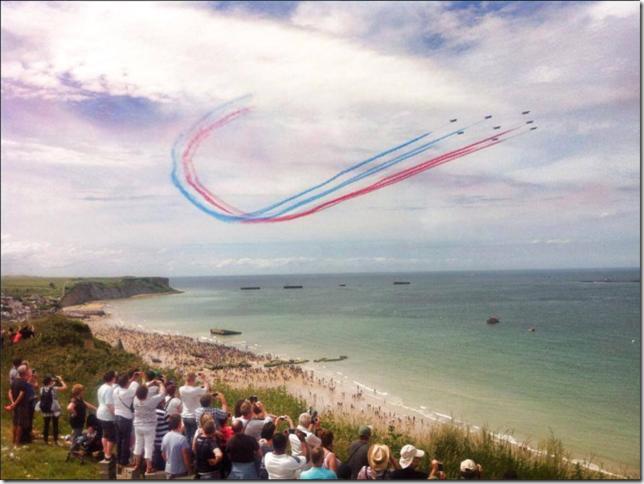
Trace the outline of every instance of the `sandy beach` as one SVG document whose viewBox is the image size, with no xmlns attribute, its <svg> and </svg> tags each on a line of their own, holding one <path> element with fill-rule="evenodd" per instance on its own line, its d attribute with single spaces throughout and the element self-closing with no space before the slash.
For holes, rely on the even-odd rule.
<svg viewBox="0 0 644 484">
<path fill-rule="evenodd" d="M 118 320 L 109 313 L 107 301 L 96 301 L 82 305 L 66 307 L 63 312 L 77 316 L 84 313 L 84 322 L 88 324 L 96 337 L 114 345 L 120 341 L 126 351 L 138 354 L 151 365 L 160 368 L 174 369 L 180 375 L 188 371 L 203 371 L 211 381 L 221 381 L 236 387 L 285 387 L 289 393 L 300 398 L 323 415 L 326 411 L 358 425 L 368 424 L 381 431 L 387 431 L 389 426 L 394 426 L 397 432 L 419 437 L 426 433 L 432 424 L 439 422 L 468 427 L 475 431 L 481 429 L 475 425 L 469 425 L 450 416 L 406 406 L 388 395 L 384 395 L 355 381 L 346 375 L 339 375 L 333 368 L 333 363 L 309 363 L 266 368 L 263 364 L 279 357 L 273 354 L 256 352 L 223 343 L 217 338 L 199 338 L 146 329 L 142 325 Z M 504 440 L 527 451 L 542 453 L 510 435 L 494 434 L 498 440 Z M 602 470 L 595 464 L 573 459 L 585 467 L 616 478 L 621 476 Z M 216 365 L 235 365 L 246 362 L 250 367 L 240 368 L 211 369 Z"/>
</svg>

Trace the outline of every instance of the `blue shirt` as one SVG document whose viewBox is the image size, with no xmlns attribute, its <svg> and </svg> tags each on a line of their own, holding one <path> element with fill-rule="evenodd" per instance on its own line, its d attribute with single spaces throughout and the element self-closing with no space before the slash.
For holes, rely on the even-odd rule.
<svg viewBox="0 0 644 484">
<path fill-rule="evenodd" d="M 337 479 L 336 474 L 332 471 L 328 469 L 321 467 L 312 467 L 310 470 L 305 471 L 300 474 L 300 479 L 305 480 L 320 480 Z"/>
<path fill-rule="evenodd" d="M 183 449 L 191 449 L 185 436 L 175 431 L 170 431 L 163 437 L 161 445 L 161 451 L 166 455 L 166 461 L 165 472 L 169 474 L 176 475 L 186 474 L 187 470 L 184 463 L 183 456 Z"/>
</svg>

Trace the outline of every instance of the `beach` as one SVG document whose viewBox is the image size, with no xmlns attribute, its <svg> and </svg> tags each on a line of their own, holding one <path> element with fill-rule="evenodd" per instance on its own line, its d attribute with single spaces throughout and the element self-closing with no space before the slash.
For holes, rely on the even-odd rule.
<svg viewBox="0 0 644 484">
<path fill-rule="evenodd" d="M 115 345 L 120 340 L 126 350 L 139 354 L 154 367 L 174 368 L 179 371 L 202 370 L 213 380 L 218 380 L 234 386 L 272 387 L 283 386 L 293 395 L 302 398 L 306 403 L 323 413 L 330 412 L 356 424 L 369 423 L 384 431 L 392 424 L 401 433 L 421 437 L 434 422 L 445 422 L 468 427 L 474 431 L 480 428 L 476 425 L 466 423 L 449 415 L 427 409 L 411 407 L 388 393 L 361 383 L 339 370 L 339 363 L 316 363 L 310 362 L 300 365 L 267 368 L 263 365 L 278 355 L 259 352 L 259 344 L 250 344 L 251 352 L 247 341 L 228 340 L 231 344 L 224 344 L 220 338 L 180 334 L 175 330 L 159 330 L 159 321 L 143 320 L 141 325 L 135 318 L 125 320 L 110 313 L 112 308 L 119 305 L 119 301 L 91 303 L 80 307 L 65 308 L 69 312 L 88 312 L 89 316 L 86 320 L 97 337 Z M 532 442 L 519 440 L 507 433 L 496 432 L 495 437 L 535 453 Z M 171 297 L 141 296 L 138 300 L 146 299 L 148 304 L 172 303 Z M 236 365 L 246 362 L 250 367 L 213 370 L 212 365 Z M 589 463 L 583 459 L 572 459 L 589 468 L 598 471 L 596 461 Z M 284 358 L 298 355 L 293 353 L 286 356 L 282 353 L 279 357 Z M 182 326 L 182 332 L 190 333 L 189 328 Z M 123 300 L 123 304 L 129 304 L 132 300 Z M 99 315 L 101 311 L 106 312 L 104 316 Z M 615 465 L 610 469 L 620 469 Z"/>
</svg>

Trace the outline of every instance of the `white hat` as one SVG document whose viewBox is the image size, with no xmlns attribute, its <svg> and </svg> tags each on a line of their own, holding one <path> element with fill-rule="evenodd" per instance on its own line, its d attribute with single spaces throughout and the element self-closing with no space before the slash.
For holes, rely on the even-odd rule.
<svg viewBox="0 0 644 484">
<path fill-rule="evenodd" d="M 472 472 L 476 470 L 477 466 L 475 462 L 471 459 L 467 459 L 463 461 L 462 461 L 460 465 L 460 471 L 463 472 Z"/>
<path fill-rule="evenodd" d="M 422 458 L 425 454 L 424 450 L 417 449 L 412 445 L 407 445 L 403 446 L 400 452 L 400 458 L 399 463 L 401 468 L 404 469 L 410 466 L 414 458 Z"/>
</svg>

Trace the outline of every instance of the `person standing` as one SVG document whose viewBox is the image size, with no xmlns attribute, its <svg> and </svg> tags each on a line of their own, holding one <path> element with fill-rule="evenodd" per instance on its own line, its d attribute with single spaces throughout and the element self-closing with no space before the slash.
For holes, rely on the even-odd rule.
<svg viewBox="0 0 644 484">
<path fill-rule="evenodd" d="M 202 372 L 198 374 L 204 381 L 203 386 L 196 386 L 197 376 L 193 371 L 187 374 L 187 383 L 179 388 L 179 395 L 181 399 L 183 408 L 181 414 L 188 442 L 192 442 L 197 428 L 197 424 L 195 412 L 200 405 L 200 397 L 209 392 L 209 383 L 205 380 L 205 376 Z"/>
<path fill-rule="evenodd" d="M 162 456 L 165 462 L 165 470 L 167 478 L 171 479 L 182 476 L 186 476 L 192 472 L 192 456 L 189 443 L 182 432 L 182 419 L 180 415 L 175 414 L 168 416 L 168 423 L 169 431 L 163 438 L 161 446 Z"/>
<path fill-rule="evenodd" d="M 117 433 L 117 461 L 119 465 L 124 466 L 129 465 L 131 440 L 133 425 L 133 400 L 139 384 L 137 380 L 140 373 L 135 371 L 128 374 L 123 374 L 118 377 L 117 381 L 117 385 L 113 390 L 113 397 L 115 417 L 115 421 Z"/>
<path fill-rule="evenodd" d="M 355 480 L 361 469 L 368 464 L 368 458 L 367 458 L 369 447 L 369 441 L 371 437 L 371 427 L 363 425 L 359 429 L 359 439 L 351 444 L 348 450 L 347 464 L 351 467 L 351 479 Z"/>
<path fill-rule="evenodd" d="M 112 449 L 116 442 L 116 432 L 113 395 L 114 385 L 116 381 L 116 374 L 112 369 L 104 374 L 103 380 L 104 382 L 98 390 L 97 395 L 98 404 L 97 417 L 101 425 L 102 431 L 102 443 L 104 455 L 104 459 L 101 463 L 107 463 L 111 462 L 112 456 Z"/>
<path fill-rule="evenodd" d="M 259 447 L 257 440 L 250 436 L 244 434 L 244 423 L 239 419 L 233 422 L 232 427 L 234 434 L 232 438 L 226 443 L 226 451 L 231 463 L 231 470 L 228 479 L 245 480 L 254 479 L 258 479 L 256 463 L 261 457 Z"/>
<path fill-rule="evenodd" d="M 311 463 L 312 467 L 308 470 L 305 471 L 300 474 L 300 479 L 305 480 L 326 480 L 337 479 L 336 473 L 323 466 L 325 458 L 325 452 L 323 447 L 316 447 L 311 450 Z"/>
<path fill-rule="evenodd" d="M 39 408 L 42 413 L 44 425 L 43 430 L 43 437 L 45 444 L 48 444 L 50 422 L 52 426 L 53 445 L 59 445 L 58 439 L 59 435 L 59 418 L 61 414 L 61 408 L 57 392 L 66 390 L 67 386 L 60 375 L 54 379 L 50 376 L 46 376 L 43 380 L 43 385 L 40 391 L 40 397 Z"/>
<path fill-rule="evenodd" d="M 135 444 L 134 448 L 135 468 L 139 468 L 143 456 L 146 464 L 146 473 L 153 473 L 153 467 L 152 462 L 157 421 L 156 408 L 164 399 L 165 395 L 165 387 L 162 382 L 155 381 L 158 391 L 155 395 L 149 397 L 149 387 L 145 385 L 141 385 L 137 388 L 135 397 L 133 401 L 134 413 L 133 426 L 135 434 Z"/>
<path fill-rule="evenodd" d="M 5 407 L 6 410 L 13 412 L 13 444 L 15 448 L 22 442 L 23 436 L 23 432 L 31 427 L 30 418 L 30 403 L 29 395 L 33 390 L 28 382 L 28 369 L 26 365 L 20 365 L 17 369 L 17 375 L 9 393 L 10 400 L 10 404 Z"/>
</svg>

